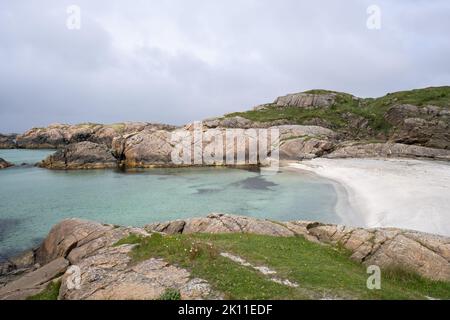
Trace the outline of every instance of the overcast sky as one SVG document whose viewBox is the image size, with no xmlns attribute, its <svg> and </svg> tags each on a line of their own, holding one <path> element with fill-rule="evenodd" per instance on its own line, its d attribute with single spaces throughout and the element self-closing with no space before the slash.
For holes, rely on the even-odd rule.
<svg viewBox="0 0 450 320">
<path fill-rule="evenodd" d="M 270 102 L 280 95 L 316 88 L 323 88 L 347 92 L 362 96 L 379 96 L 392 91 L 436 85 L 450 85 L 450 0 L 365 1 L 361 0 L 330 1 L 270 0 L 175 0 L 169 1 L 131 0 L 127 1 L 73 0 L 36 1 L 2 0 L 0 4 L 0 132 L 21 132 L 33 126 L 45 126 L 51 123 L 142 121 L 180 124 L 234 111 L 249 109 L 257 104 Z M 81 8 L 81 30 L 67 29 L 67 6 L 75 4 Z M 381 9 L 381 30 L 367 29 L 367 7 L 374 3 Z"/>
</svg>

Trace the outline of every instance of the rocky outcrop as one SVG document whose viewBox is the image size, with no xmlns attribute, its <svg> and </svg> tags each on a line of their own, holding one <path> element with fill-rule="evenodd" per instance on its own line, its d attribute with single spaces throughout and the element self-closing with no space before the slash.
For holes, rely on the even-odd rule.
<svg viewBox="0 0 450 320">
<path fill-rule="evenodd" d="M 27 263 L 41 266 L 0 288 L 0 299 L 24 299 L 43 290 L 50 281 L 61 279 L 61 287 L 59 293 L 59 299 L 85 299 L 140 300 L 157 299 L 168 289 L 180 291 L 181 299 L 217 299 L 222 297 L 219 293 L 215 292 L 205 280 L 191 276 L 190 272 L 185 269 L 171 265 L 161 259 L 148 259 L 139 263 L 132 263 L 130 253 L 134 245 L 114 246 L 119 240 L 131 234 L 150 236 L 144 229 L 119 227 L 78 219 L 67 219 L 54 226 L 40 247 L 36 250 L 32 260 Z M 74 269 L 70 267 L 74 264 L 79 278 L 78 289 L 68 287 L 69 277 L 74 277 Z"/>
<path fill-rule="evenodd" d="M 400 268 L 406 270 L 415 272 L 425 277 L 437 280 L 450 281 L 450 238 L 412 231 L 402 230 L 394 228 L 380 228 L 370 229 L 354 228 L 332 225 L 315 224 L 306 226 L 308 234 L 315 237 L 321 242 L 341 245 L 352 252 L 352 258 L 367 265 L 377 265 L 383 268 Z"/>
<path fill-rule="evenodd" d="M 61 148 L 69 144 L 87 141 L 105 145 L 110 147 L 114 138 L 124 135 L 139 132 L 143 130 L 172 130 L 176 127 L 168 125 L 139 122 L 127 122 L 107 125 L 89 123 L 73 125 L 59 124 L 54 124 L 44 128 L 34 128 L 29 130 L 16 138 L 18 147 L 30 149 L 55 148 Z"/>
<path fill-rule="evenodd" d="M 49 282 L 63 274 L 66 270 L 69 264 L 69 263 L 65 258 L 61 257 L 56 259 L 36 270 L 26 274 L 15 281 L 9 283 L 3 287 L 0 288 L 0 300 L 21 300 L 38 293 L 45 289 Z"/>
<path fill-rule="evenodd" d="M 303 221 L 283 222 L 278 222 L 267 220 L 259 220 L 254 218 L 222 214 L 212 214 L 204 218 L 195 218 L 170 222 L 149 224 L 145 228 L 148 232 L 181 233 L 250 233 L 274 236 L 302 236 L 311 241 L 328 244 L 340 245 L 352 252 L 352 259 L 368 265 L 377 265 L 382 268 L 400 268 L 416 272 L 428 278 L 450 281 L 450 238 L 428 234 L 420 232 L 403 230 L 394 228 L 379 228 L 369 229 L 357 228 Z"/>
<path fill-rule="evenodd" d="M 297 160 L 312 159 L 318 157 L 320 157 L 329 152 L 333 149 L 334 143 L 329 140 L 311 137 L 304 137 L 285 141 L 281 143 L 280 148 L 280 160 Z"/>
<path fill-rule="evenodd" d="M 13 166 L 13 164 L 8 162 L 2 158 L 0 158 L 0 169 L 2 169 Z"/>
<path fill-rule="evenodd" d="M 428 147 L 444 149 L 450 149 L 450 109 L 436 106 L 422 106 L 422 107 L 411 105 L 395 105 L 389 109 L 385 115 L 387 121 L 394 126 L 391 135 L 391 140 L 396 142 L 410 144 L 416 144 Z"/>
<path fill-rule="evenodd" d="M 171 166 L 171 153 L 174 145 L 171 142 L 171 132 L 163 130 L 145 130 L 138 133 L 122 136 L 114 139 L 112 144 L 115 156 L 121 160 L 121 165 L 130 168 L 142 167 L 140 168 L 159 166 Z"/>
<path fill-rule="evenodd" d="M 332 130 L 318 126 L 288 125 L 273 127 L 279 129 L 280 135 L 280 140 L 279 155 L 281 160 L 299 160 L 317 158 L 331 151 L 335 146 L 337 139 L 337 134 Z"/>
<path fill-rule="evenodd" d="M 176 166 L 180 164 L 173 162 L 172 153 L 177 151 L 176 143 L 180 142 L 176 138 L 178 132 L 179 137 L 185 137 L 191 134 L 194 128 L 193 124 L 187 125 L 184 129 L 180 129 L 170 132 L 162 130 L 145 130 L 138 133 L 115 138 L 113 142 L 114 155 L 121 160 L 122 165 L 129 168 L 140 167 L 169 166 Z M 325 153 L 333 147 L 337 136 L 332 130 L 316 126 L 284 125 L 267 128 L 273 130 L 278 128 L 280 136 L 280 155 L 282 160 L 293 160 L 317 157 Z M 217 137 L 221 141 L 226 142 L 227 129 L 234 126 L 231 124 L 224 124 L 229 126 L 224 128 L 221 122 L 214 124 L 207 124 L 203 123 L 202 130 L 202 150 L 214 157 L 213 147 Z M 249 131 L 242 130 L 234 132 L 239 139 L 245 140 L 254 139 Z M 203 158 L 203 165 L 219 165 L 220 161 L 224 162 L 224 158 L 211 162 Z M 247 161 L 239 164 L 249 164 L 249 147 L 247 144 L 245 152 Z M 193 148 L 194 144 L 194 139 L 188 140 L 188 144 Z M 238 126 L 245 127 L 245 124 L 241 123 Z M 182 158 L 182 154 L 178 154 Z"/>
<path fill-rule="evenodd" d="M 5 134 L 0 134 L 0 149 L 12 149 L 16 148 L 16 139 L 17 135 L 15 134 L 3 135 Z"/>
<path fill-rule="evenodd" d="M 166 290 L 171 289 L 180 292 L 181 298 L 186 300 L 215 298 L 219 297 L 211 288 L 207 282 L 198 278 L 192 278 L 189 271 L 169 264 L 163 260 L 152 258 L 136 264 L 132 264 L 130 255 L 133 245 L 125 245 L 117 247 L 106 247 L 99 250 L 94 254 L 76 263 L 80 270 L 80 290 L 74 290 L 67 287 L 67 279 L 72 275 L 68 273 L 62 277 L 62 284 L 59 294 L 59 299 L 70 300 L 154 300 L 159 298 Z"/>
<path fill-rule="evenodd" d="M 336 94 L 332 93 L 315 94 L 307 93 L 296 93 L 294 94 L 289 94 L 285 96 L 279 97 L 275 100 L 274 104 L 281 107 L 287 106 L 288 107 L 311 108 L 327 108 L 333 105 L 336 98 Z"/>
<path fill-rule="evenodd" d="M 43 161 L 39 166 L 52 169 L 85 169 L 114 168 L 120 166 L 127 168 L 143 168 L 200 165 L 193 161 L 193 153 L 188 158 L 192 161 L 184 162 L 183 150 L 189 150 L 193 152 L 195 143 L 193 136 L 194 124 L 173 131 L 145 129 L 136 133 L 121 135 L 113 138 L 111 151 L 105 144 L 98 144 L 86 141 L 69 145 L 58 151 Z M 279 131 L 279 140 L 271 144 L 272 148 L 279 148 L 279 155 L 281 160 L 301 160 L 319 157 L 336 158 L 359 158 L 392 157 L 418 158 L 444 160 L 450 160 L 450 150 L 430 148 L 413 145 L 394 143 L 374 143 L 352 142 L 339 143 L 340 135 L 333 130 L 318 126 L 292 125 L 278 125 L 267 129 Z M 226 161 L 226 152 L 230 146 L 223 150 L 222 158 L 215 158 L 215 149 L 217 141 L 225 143 L 229 128 L 218 127 L 212 128 L 203 124 L 201 146 L 202 146 L 201 165 L 266 165 L 266 159 L 262 158 L 256 163 L 250 163 L 249 158 L 250 148 L 247 142 L 245 146 L 245 161 L 230 163 Z M 258 129 L 242 129 L 233 131 L 238 139 L 249 142 Z M 186 138 L 183 143 L 190 145 L 185 149 L 180 143 Z M 237 150 L 235 145 L 233 149 L 236 155 Z"/>
<path fill-rule="evenodd" d="M 41 167 L 52 169 L 90 169 L 113 168 L 117 167 L 117 160 L 113 155 L 110 149 L 105 145 L 103 145 L 85 141 L 69 145 L 57 151 L 38 164 Z"/>
<path fill-rule="evenodd" d="M 67 144 L 64 138 L 64 134 L 67 130 L 66 126 L 58 124 L 54 124 L 44 128 L 33 128 L 27 131 L 23 134 L 17 136 L 16 141 L 18 148 L 35 149 L 47 149 L 58 148 L 62 147 Z"/>
<path fill-rule="evenodd" d="M 232 116 L 228 117 L 221 117 L 215 118 L 205 119 L 202 123 L 205 129 L 218 128 L 240 129 L 263 128 L 267 128 L 284 125 L 289 125 L 291 121 L 285 120 L 280 120 L 264 122 L 253 121 L 239 116 Z M 184 127 L 187 128 L 192 124 L 189 124 Z"/>
<path fill-rule="evenodd" d="M 89 140 L 100 144 L 104 144 L 111 148 L 114 139 L 119 137 L 133 134 L 138 133 L 144 131 L 156 131 L 160 130 L 169 131 L 176 129 L 176 127 L 170 125 L 150 123 L 138 122 L 133 122 L 129 123 L 121 123 L 113 125 L 105 125 L 101 126 Z"/>
<path fill-rule="evenodd" d="M 249 217 L 212 213 L 205 218 L 195 218 L 184 220 L 178 220 L 169 222 L 149 224 L 145 226 L 145 230 L 149 232 L 162 232 L 170 234 L 181 233 L 185 234 L 200 233 L 210 233 L 214 234 L 227 233 L 248 233 L 264 235 L 279 236 L 294 236 L 295 233 L 280 224 L 265 220 L 260 220 Z"/>
<path fill-rule="evenodd" d="M 360 144 L 349 143 L 338 146 L 336 150 L 324 156 L 327 158 L 360 158 L 395 157 L 432 159 L 441 160 L 450 160 L 450 150 L 438 149 L 430 148 L 419 146 L 394 143 L 376 143 Z"/>
<path fill-rule="evenodd" d="M 391 268 L 402 268 L 432 279 L 450 281 L 450 238 L 413 231 L 390 228 L 379 228 L 367 229 L 304 221 L 279 222 L 248 217 L 215 213 L 203 218 L 195 218 L 150 224 L 142 228 L 120 227 L 77 219 L 65 220 L 54 226 L 40 247 L 16 260 L 21 267 L 29 267 L 22 276 L 13 278 L 0 288 L 0 299 L 22 299 L 40 292 L 52 281 L 62 280 L 58 299 L 157 299 L 168 290 L 179 291 L 182 299 L 219 299 L 224 297 L 212 288 L 207 281 L 197 277 L 193 277 L 189 271 L 181 267 L 170 264 L 162 259 L 152 257 L 136 262 L 132 260 L 131 252 L 133 244 L 117 245 L 118 241 L 132 234 L 140 236 L 149 236 L 153 233 L 179 234 L 206 233 L 247 233 L 283 237 L 303 236 L 310 241 L 326 245 L 339 245 L 350 251 L 352 260 L 368 265 L 377 265 L 384 270 Z M 0 280 L 7 278 L 8 274 L 2 273 Z M 68 284 L 77 285 L 76 290 Z M 9 273 L 15 273 L 14 267 Z"/>
<path fill-rule="evenodd" d="M 28 250 L 16 256 L 10 258 L 5 261 L 0 262 L 0 287 L 7 283 L 11 282 L 19 277 L 24 274 L 36 270 L 39 266 L 34 264 L 35 258 L 34 254 L 34 250 Z"/>
</svg>

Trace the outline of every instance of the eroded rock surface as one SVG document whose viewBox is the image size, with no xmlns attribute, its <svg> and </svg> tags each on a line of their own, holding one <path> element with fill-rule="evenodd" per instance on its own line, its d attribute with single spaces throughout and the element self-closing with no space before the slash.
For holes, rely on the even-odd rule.
<svg viewBox="0 0 450 320">
<path fill-rule="evenodd" d="M 60 124 L 54 124 L 44 128 L 33 128 L 16 137 L 18 147 L 30 149 L 51 148 L 62 148 L 69 144 L 87 141 L 105 145 L 110 147 L 114 138 L 124 135 L 139 132 L 143 130 L 165 130 L 169 131 L 176 128 L 170 125 L 140 122 L 125 122 L 114 124 L 101 124 L 87 123 L 74 125 Z"/>
<path fill-rule="evenodd" d="M 334 147 L 336 143 L 338 135 L 332 130 L 318 126 L 286 125 L 282 126 L 273 127 L 279 129 L 280 135 L 280 147 L 279 154 L 281 160 L 297 160 L 310 159 L 321 156 L 331 151 Z"/>
<path fill-rule="evenodd" d="M 195 218 L 183 220 L 178 220 L 171 222 L 150 224 L 144 227 L 149 232 L 153 231 L 169 233 L 182 233 L 186 234 L 199 233 L 247 233 L 277 236 L 292 236 L 296 234 L 280 224 L 265 220 L 258 220 L 250 217 L 213 213 L 204 218 Z"/>
<path fill-rule="evenodd" d="M 332 93 L 317 94 L 303 93 L 294 93 L 296 94 L 291 94 L 277 98 L 274 103 L 279 106 L 283 107 L 284 106 L 292 107 L 309 108 L 317 108 L 330 107 L 335 101 L 336 95 Z"/>
<path fill-rule="evenodd" d="M 65 258 L 61 257 L 52 261 L 40 268 L 36 270 L 26 274 L 18 279 L 5 285 L 6 286 L 0 288 L 0 300 L 13 300 L 24 299 L 31 295 L 36 294 L 43 290 L 50 281 L 58 277 L 64 273 L 70 263 Z"/>
<path fill-rule="evenodd" d="M 277 222 L 246 217 L 223 214 L 212 214 L 204 218 L 196 218 L 163 223 L 148 224 L 145 228 L 149 232 L 155 231 L 167 233 L 234 233 L 238 232 L 277 236 L 303 236 L 308 240 L 316 242 L 341 245 L 352 252 L 352 258 L 357 261 L 369 265 L 373 264 L 385 268 L 399 267 L 416 272 L 427 278 L 450 281 L 450 238 L 413 231 L 404 230 L 393 228 L 376 228 L 372 229 L 354 228 L 336 225 L 331 225 L 305 221 Z"/>
<path fill-rule="evenodd" d="M 131 234 L 150 236 L 144 229 L 120 227 L 78 219 L 67 219 L 54 226 L 40 247 L 31 254 L 30 259 L 18 258 L 28 265 L 36 265 L 34 269 L 0 287 L 0 299 L 24 299 L 45 289 L 49 282 L 60 278 L 61 284 L 59 299 L 99 299 L 130 300 L 157 299 L 169 289 L 179 291 L 182 299 L 219 299 L 223 296 L 212 289 L 208 282 L 199 278 L 192 277 L 189 271 L 169 264 L 163 260 L 153 258 L 137 263 L 132 262 L 130 255 L 133 245 L 114 246 L 115 243 Z M 68 287 L 68 283 L 74 284 L 73 279 L 67 279 L 75 274 L 70 265 L 76 266 L 80 273 L 80 281 L 78 289 L 73 287 Z M 4 279 L 5 273 L 0 278 Z"/>
<path fill-rule="evenodd" d="M 0 287 L 0 299 L 23 299 L 40 292 L 52 281 L 60 279 L 62 284 L 59 293 L 59 299 L 157 299 L 168 290 L 177 290 L 183 299 L 220 299 L 224 296 L 213 289 L 207 281 L 192 276 L 188 270 L 172 265 L 161 259 L 151 258 L 137 262 L 132 261 L 130 254 L 134 244 L 114 245 L 121 239 L 131 234 L 142 236 L 148 236 L 155 232 L 170 234 L 183 233 L 248 233 L 281 237 L 303 236 L 308 240 L 326 245 L 341 245 L 352 253 L 351 258 L 367 265 L 379 265 L 382 269 L 399 267 L 432 279 L 450 281 L 450 238 L 413 231 L 390 228 L 381 228 L 367 229 L 304 221 L 279 222 L 248 217 L 216 213 L 203 218 L 195 218 L 147 225 L 144 229 L 119 227 L 78 219 L 68 219 L 54 226 L 45 240 L 38 249 L 17 259 L 18 264 L 34 267 L 20 276 Z M 72 288 L 67 285 L 74 282 L 72 265 L 77 267 L 79 279 L 78 288 Z M 0 278 L 4 279 L 4 273 Z"/>
<path fill-rule="evenodd" d="M 395 105 L 388 110 L 385 116 L 386 120 L 394 126 L 391 136 L 391 140 L 396 142 L 410 144 L 417 144 L 433 148 L 450 149 L 450 109 L 431 105 L 427 106 L 401 105 Z"/>
<path fill-rule="evenodd" d="M 450 150 L 438 149 L 419 146 L 396 143 L 381 143 L 355 144 L 350 143 L 342 145 L 332 152 L 324 156 L 327 158 L 368 158 L 387 157 L 421 158 L 444 160 L 450 160 Z"/>
<path fill-rule="evenodd" d="M 0 169 L 2 169 L 13 166 L 13 164 L 8 162 L 2 158 L 0 158 Z"/>
<path fill-rule="evenodd" d="M 0 134 L 0 149 L 12 149 L 16 148 L 16 139 L 17 135 L 15 134 Z"/>
<path fill-rule="evenodd" d="M 61 299 L 78 300 L 82 299 L 121 300 L 143 300 L 158 299 L 168 289 L 179 290 L 182 299 L 205 299 L 215 296 L 212 289 L 207 282 L 196 278 L 192 279 L 188 271 L 169 264 L 163 260 L 152 258 L 136 264 L 131 264 L 130 252 L 133 245 L 125 245 L 117 247 L 106 247 L 98 251 L 93 255 L 82 260 L 77 265 L 81 271 L 81 281 L 79 290 L 70 290 L 67 286 L 67 279 L 71 274 L 63 275 L 59 298 Z"/>
<path fill-rule="evenodd" d="M 171 132 L 163 130 L 145 130 L 138 133 L 118 137 L 113 140 L 113 147 L 115 156 L 121 160 L 121 164 L 127 167 L 133 168 L 138 167 L 146 167 L 171 165 L 171 153 L 174 145 L 171 142 Z"/>
<path fill-rule="evenodd" d="M 89 169 L 112 168 L 117 167 L 117 160 L 113 155 L 110 149 L 105 145 L 86 141 L 77 143 L 71 144 L 55 152 L 40 163 L 39 166 L 52 169 Z"/>
</svg>

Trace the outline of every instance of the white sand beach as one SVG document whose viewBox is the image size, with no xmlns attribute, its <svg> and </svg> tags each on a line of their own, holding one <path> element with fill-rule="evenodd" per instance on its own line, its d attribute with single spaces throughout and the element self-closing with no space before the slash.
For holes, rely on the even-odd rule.
<svg viewBox="0 0 450 320">
<path fill-rule="evenodd" d="M 355 213 L 359 219 L 355 219 L 348 215 L 344 205 L 337 209 L 344 221 L 361 221 L 352 224 L 362 224 L 367 227 L 399 227 L 450 236 L 450 164 L 442 162 L 399 159 L 315 159 L 298 163 L 291 163 L 289 167 L 310 171 L 338 182 L 346 189 L 349 202 Z"/>
</svg>

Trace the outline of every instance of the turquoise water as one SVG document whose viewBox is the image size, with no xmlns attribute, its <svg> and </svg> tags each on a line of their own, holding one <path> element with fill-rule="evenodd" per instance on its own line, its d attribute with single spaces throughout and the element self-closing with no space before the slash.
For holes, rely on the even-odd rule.
<svg viewBox="0 0 450 320">
<path fill-rule="evenodd" d="M 54 224 L 65 218 L 76 217 L 114 224 L 140 226 L 152 222 L 207 215 L 212 212 L 221 212 L 281 220 L 317 220 L 336 223 L 341 222 L 335 211 L 337 196 L 334 186 L 331 182 L 308 173 L 302 174 L 285 169 L 274 175 L 266 175 L 256 171 L 220 168 L 151 169 L 126 172 L 110 170 L 76 171 L 55 171 L 43 169 L 28 165 L 0 170 L 0 256 L 5 257 L 38 244 Z M 53 151 L 31 150 L 0 150 L 0 157 L 17 164 L 37 162 Z"/>
<path fill-rule="evenodd" d="M 47 157 L 49 155 L 55 152 L 55 150 L 36 150 L 12 149 L 4 150 L 0 149 L 0 158 L 2 158 L 13 164 L 17 165 L 17 166 L 26 164 L 33 165 Z"/>
</svg>

